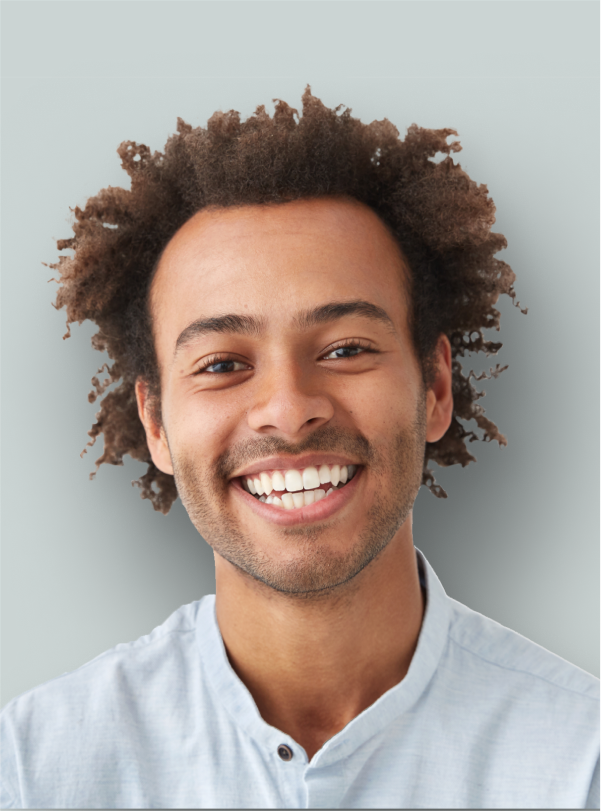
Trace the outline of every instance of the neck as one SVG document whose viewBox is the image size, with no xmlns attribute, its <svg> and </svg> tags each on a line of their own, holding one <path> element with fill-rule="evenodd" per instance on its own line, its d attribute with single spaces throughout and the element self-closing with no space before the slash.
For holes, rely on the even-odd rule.
<svg viewBox="0 0 601 811">
<path fill-rule="evenodd" d="M 216 604 L 217 618 L 230 663 L 253 697 L 264 720 L 302 745 L 310 758 L 334 735 L 405 676 L 417 644 L 424 608 L 409 517 L 390 544 L 352 581 L 316 599 L 301 599 L 297 596 L 282 594 L 250 577 L 216 554 Z"/>
</svg>

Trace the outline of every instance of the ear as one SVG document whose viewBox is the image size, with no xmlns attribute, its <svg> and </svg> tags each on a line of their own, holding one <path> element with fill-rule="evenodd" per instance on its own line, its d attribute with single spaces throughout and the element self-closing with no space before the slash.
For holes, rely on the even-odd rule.
<svg viewBox="0 0 601 811">
<path fill-rule="evenodd" d="M 166 436 L 163 426 L 157 422 L 147 382 L 138 377 L 135 386 L 135 391 L 139 416 L 145 430 L 147 443 L 153 462 L 158 469 L 165 473 L 173 475 L 173 468 Z"/>
<path fill-rule="evenodd" d="M 446 335 L 442 334 L 438 338 L 437 351 L 437 358 L 438 372 L 436 378 L 427 393 L 427 428 L 426 441 L 431 442 L 436 442 L 444 435 L 451 423 L 453 409 L 451 348 L 449 340 Z"/>
</svg>

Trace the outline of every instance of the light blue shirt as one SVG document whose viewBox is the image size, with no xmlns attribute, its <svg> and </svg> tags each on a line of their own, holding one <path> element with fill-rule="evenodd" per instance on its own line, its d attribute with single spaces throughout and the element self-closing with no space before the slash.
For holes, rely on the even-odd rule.
<svg viewBox="0 0 601 811">
<path fill-rule="evenodd" d="M 118 645 L 72 673 L 61 676 L 13 700 L 2 713 L 1 807 L 83 808 L 599 808 L 599 680 L 526 639 L 448 597 L 428 562 L 417 552 L 427 596 L 426 610 L 417 648 L 406 677 L 325 744 L 309 762 L 303 748 L 289 736 L 263 722 L 251 695 L 229 665 L 217 623 L 213 595 L 179 609 L 163 624 L 135 642 Z M 277 755 L 282 743 L 293 753 L 288 761 Z"/>
</svg>

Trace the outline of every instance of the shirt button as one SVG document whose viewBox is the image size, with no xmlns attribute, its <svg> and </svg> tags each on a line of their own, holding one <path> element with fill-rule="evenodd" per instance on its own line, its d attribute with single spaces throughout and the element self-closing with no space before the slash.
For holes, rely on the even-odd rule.
<svg viewBox="0 0 601 811">
<path fill-rule="evenodd" d="M 277 752 L 280 758 L 285 761 L 290 761 L 293 756 L 293 751 L 289 746 L 285 744 L 280 744 L 282 745 L 278 746 Z"/>
</svg>

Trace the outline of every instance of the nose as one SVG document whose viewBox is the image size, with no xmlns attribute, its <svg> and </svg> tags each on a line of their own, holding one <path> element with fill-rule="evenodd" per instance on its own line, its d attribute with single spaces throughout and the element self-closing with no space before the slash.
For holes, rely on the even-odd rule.
<svg viewBox="0 0 601 811">
<path fill-rule="evenodd" d="M 330 421 L 334 414 L 334 406 L 330 398 L 319 389 L 319 385 L 315 379 L 298 365 L 288 363 L 284 369 L 281 365 L 269 371 L 264 371 L 254 393 L 254 401 L 247 418 L 250 429 L 263 434 L 284 436 L 290 440 L 299 440 L 316 428 Z"/>
</svg>

